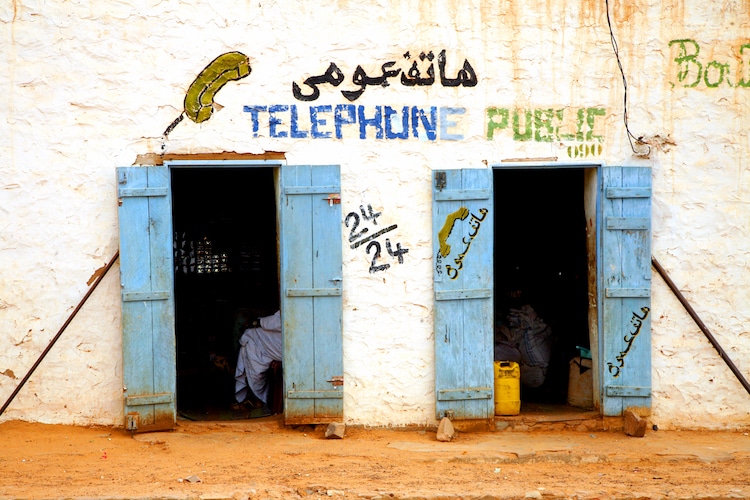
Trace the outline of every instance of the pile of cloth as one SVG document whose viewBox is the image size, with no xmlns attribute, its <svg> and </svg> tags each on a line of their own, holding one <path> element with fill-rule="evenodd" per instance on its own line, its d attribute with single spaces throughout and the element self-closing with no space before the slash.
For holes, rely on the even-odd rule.
<svg viewBox="0 0 750 500">
<path fill-rule="evenodd" d="M 265 405 L 268 401 L 268 393 L 269 389 L 267 371 L 273 361 L 282 361 L 283 346 L 280 310 L 273 315 L 259 318 L 251 327 L 245 330 L 239 340 L 240 345 L 235 374 L 235 399 L 240 403 L 245 401 L 249 396 L 248 389 Z"/>
<path fill-rule="evenodd" d="M 530 305 L 524 305 L 518 309 L 510 309 L 506 319 L 508 324 L 503 323 L 497 327 L 495 332 L 494 359 L 498 361 L 510 361 L 519 363 L 521 383 L 525 386 L 533 388 L 539 387 L 544 383 L 551 355 L 552 339 L 552 330 L 537 314 Z"/>
</svg>

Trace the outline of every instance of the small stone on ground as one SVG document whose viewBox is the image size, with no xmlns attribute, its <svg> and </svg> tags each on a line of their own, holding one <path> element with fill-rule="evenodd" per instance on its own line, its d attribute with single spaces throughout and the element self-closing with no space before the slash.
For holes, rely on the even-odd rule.
<svg viewBox="0 0 750 500">
<path fill-rule="evenodd" d="M 325 435 L 326 439 L 343 439 L 345 431 L 345 423 L 332 423 L 328 425 Z"/>
<path fill-rule="evenodd" d="M 436 437 L 438 441 L 447 442 L 451 441 L 455 435 L 455 430 L 453 425 L 451 421 L 448 417 L 443 417 L 438 427 Z"/>
<path fill-rule="evenodd" d="M 647 424 L 646 420 L 637 415 L 636 413 L 628 409 L 623 412 L 624 422 L 623 429 L 626 435 L 634 437 L 644 437 Z"/>
</svg>

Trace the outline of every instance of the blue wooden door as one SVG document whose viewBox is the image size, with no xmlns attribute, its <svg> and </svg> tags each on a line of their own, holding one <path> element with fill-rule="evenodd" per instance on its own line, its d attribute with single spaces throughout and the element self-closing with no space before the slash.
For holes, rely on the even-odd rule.
<svg viewBox="0 0 750 500">
<path fill-rule="evenodd" d="M 493 225 L 492 169 L 462 169 L 433 172 L 433 219 L 435 307 L 434 326 L 436 365 L 436 419 L 451 413 L 455 419 L 484 419 L 494 416 L 493 391 Z"/>
<path fill-rule="evenodd" d="M 600 366 L 603 381 L 602 406 L 604 415 L 615 416 L 630 407 L 651 407 L 651 333 L 650 329 L 651 263 L 651 169 L 644 167 L 602 167 L 602 174 L 602 274 L 601 278 L 602 302 L 602 326 L 603 330 Z"/>
<path fill-rule="evenodd" d="M 280 229 L 281 249 L 281 306 L 284 341 L 285 420 L 287 424 L 326 423 L 343 420 L 342 285 L 342 254 L 340 188 L 339 166 L 282 166 L 281 171 Z"/>
<path fill-rule="evenodd" d="M 117 169 L 119 210 L 121 291 L 122 295 L 122 338 L 125 424 L 128 429 L 142 431 L 171 429 L 176 421 L 175 398 L 176 375 L 174 318 L 171 198 L 169 168 L 162 166 L 146 167 L 122 167 Z"/>
</svg>

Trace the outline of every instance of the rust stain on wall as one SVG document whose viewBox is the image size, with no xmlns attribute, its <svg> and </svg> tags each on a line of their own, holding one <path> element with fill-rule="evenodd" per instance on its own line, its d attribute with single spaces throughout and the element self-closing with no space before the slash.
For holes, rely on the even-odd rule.
<svg viewBox="0 0 750 500">
<path fill-rule="evenodd" d="M 614 22 L 621 23 L 631 23 L 635 22 L 635 14 L 640 10 L 636 2 L 626 2 L 618 1 L 616 2 L 610 2 L 611 14 Z"/>
<path fill-rule="evenodd" d="M 103 275 L 104 272 L 107 266 L 106 267 L 106 264 L 96 270 L 92 275 L 87 282 L 88 287 L 89 286 L 98 278 Z"/>
<path fill-rule="evenodd" d="M 663 31 L 670 33 L 672 33 L 676 26 L 685 26 L 685 7 L 684 2 L 663 2 L 661 6 L 660 18 L 662 21 L 660 25 Z M 663 33 L 659 38 L 667 40 L 673 37 Z"/>
<path fill-rule="evenodd" d="M 579 21 L 582 26 L 588 26 L 597 25 L 602 21 L 606 22 L 604 17 L 606 14 L 605 10 L 606 6 L 605 2 L 597 0 L 583 0 L 580 5 Z"/>
</svg>

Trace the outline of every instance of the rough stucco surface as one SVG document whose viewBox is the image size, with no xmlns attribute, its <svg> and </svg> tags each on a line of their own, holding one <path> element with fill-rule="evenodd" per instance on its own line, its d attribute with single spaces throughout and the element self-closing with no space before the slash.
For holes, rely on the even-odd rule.
<svg viewBox="0 0 750 500">
<path fill-rule="evenodd" d="M 382 210 L 382 223 L 398 223 L 398 239 L 409 251 L 408 258 L 385 273 L 371 274 L 366 253 L 344 248 L 344 317 L 345 414 L 348 423 L 390 425 L 434 422 L 434 352 L 432 330 L 431 172 L 435 169 L 478 167 L 508 159 L 552 157 L 571 162 L 568 142 L 516 141 L 507 128 L 487 140 L 485 108 L 558 109 L 604 108 L 593 133 L 602 136 L 600 155 L 584 158 L 612 164 L 644 165 L 653 167 L 653 251 L 739 367 L 750 376 L 750 295 L 749 140 L 745 128 L 750 89 L 736 85 L 743 76 L 750 81 L 750 48 L 743 57 L 739 47 L 749 42 L 750 8 L 743 0 L 610 2 L 612 20 L 628 82 L 630 130 L 652 144 L 649 159 L 633 155 L 623 125 L 623 85 L 609 37 L 604 1 L 526 1 L 474 2 L 379 1 L 351 2 L 216 1 L 208 3 L 151 0 L 107 2 L 17 0 L 0 5 L 0 42 L 5 78 L 0 79 L 6 119 L 0 122 L 0 399 L 6 399 L 87 290 L 87 280 L 118 250 L 115 167 L 133 164 L 138 154 L 284 151 L 290 164 L 341 164 L 343 214 L 367 203 Z M 300 104 L 291 94 L 291 83 L 319 73 L 334 60 L 348 76 L 359 63 L 374 74 L 384 61 L 401 60 L 403 53 L 447 49 L 450 69 L 468 59 L 480 78 L 477 87 L 368 88 L 356 105 L 465 107 L 459 126 L 463 140 L 292 139 L 270 137 L 266 128 L 255 138 L 245 105 Z M 2 418 L 55 423 L 123 424 L 118 270 L 116 265 Z M 652 300 L 653 372 L 653 421 L 662 427 L 725 428 L 750 424 L 750 398 L 656 274 Z M 219 53 L 240 50 L 250 57 L 252 75 L 224 88 L 216 99 L 224 108 L 200 125 L 184 120 L 164 142 L 161 133 L 180 113 L 186 89 L 198 72 Z M 695 87 L 687 87 L 693 76 L 679 75 L 677 39 L 693 39 L 701 46 L 699 61 L 713 72 Z M 328 87 L 314 104 L 345 104 L 338 90 Z M 726 81 L 713 88 L 721 73 L 710 61 L 726 63 Z"/>
</svg>

